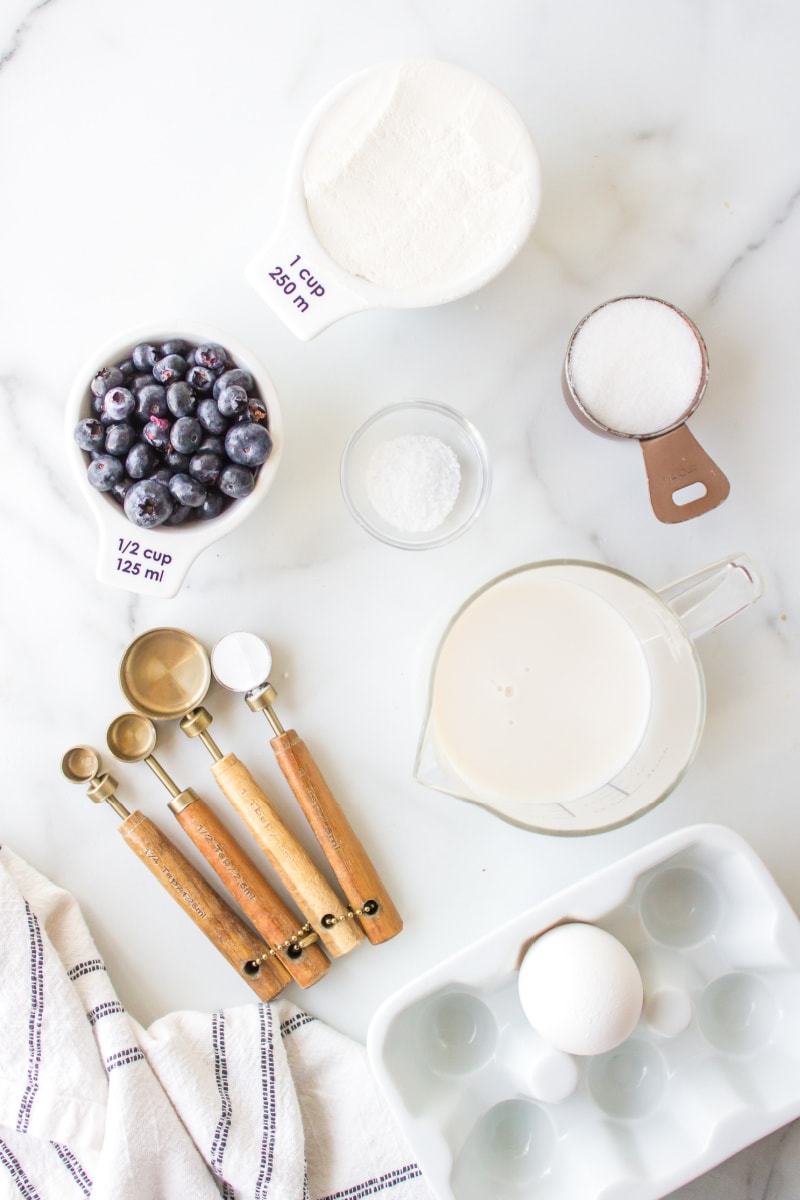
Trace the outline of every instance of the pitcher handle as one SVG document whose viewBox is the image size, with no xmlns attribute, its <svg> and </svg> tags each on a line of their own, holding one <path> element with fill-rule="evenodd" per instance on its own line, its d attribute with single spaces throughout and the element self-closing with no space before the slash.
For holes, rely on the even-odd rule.
<svg viewBox="0 0 800 1200">
<path fill-rule="evenodd" d="M 704 568 L 657 591 L 659 596 L 677 613 L 690 637 L 694 639 L 716 628 L 749 607 L 764 593 L 763 573 L 752 558 L 745 554 L 737 554 Z"/>
</svg>

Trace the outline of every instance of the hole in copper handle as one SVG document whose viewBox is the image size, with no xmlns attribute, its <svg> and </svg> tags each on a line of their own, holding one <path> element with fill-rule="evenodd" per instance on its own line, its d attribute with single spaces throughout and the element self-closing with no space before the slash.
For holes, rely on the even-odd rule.
<svg viewBox="0 0 800 1200">
<path fill-rule="evenodd" d="M 679 523 L 711 511 L 725 500 L 730 490 L 730 483 L 725 475 L 698 443 L 686 425 L 682 424 L 665 434 L 640 440 L 645 465 L 652 508 L 657 518 L 664 523 Z M 702 494 L 688 497 L 684 494 L 690 489 L 695 492 L 702 487 Z"/>
</svg>

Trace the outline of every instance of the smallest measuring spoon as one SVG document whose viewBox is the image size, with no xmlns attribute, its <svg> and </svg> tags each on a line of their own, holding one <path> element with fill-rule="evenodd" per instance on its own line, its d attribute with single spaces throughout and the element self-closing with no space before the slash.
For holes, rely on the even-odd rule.
<svg viewBox="0 0 800 1200">
<path fill-rule="evenodd" d="M 730 482 L 695 439 L 685 424 L 702 399 L 708 380 L 708 352 L 698 329 L 684 313 L 668 302 L 645 296 L 627 296 L 605 302 L 586 315 L 574 330 L 567 349 L 562 380 L 565 399 L 576 417 L 596 433 L 636 439 L 641 443 L 653 512 L 662 523 L 678 523 L 708 512 L 722 503 L 729 494 Z"/>
</svg>

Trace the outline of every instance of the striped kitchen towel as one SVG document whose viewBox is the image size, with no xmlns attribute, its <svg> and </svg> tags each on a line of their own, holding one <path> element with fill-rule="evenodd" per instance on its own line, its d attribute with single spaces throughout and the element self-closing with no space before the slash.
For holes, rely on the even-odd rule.
<svg viewBox="0 0 800 1200">
<path fill-rule="evenodd" d="M 232 1200 L 356 1200 L 377 1195 L 390 1200 L 430 1200 L 431 1195 L 371 1075 L 363 1048 L 285 1000 L 248 1004 L 212 1013 L 174 1012 L 144 1030 L 123 1008 L 75 901 L 6 848 L 0 849 L 0 929 L 2 933 L 2 978 L 0 982 L 0 1197 L 29 1200 Z"/>
</svg>

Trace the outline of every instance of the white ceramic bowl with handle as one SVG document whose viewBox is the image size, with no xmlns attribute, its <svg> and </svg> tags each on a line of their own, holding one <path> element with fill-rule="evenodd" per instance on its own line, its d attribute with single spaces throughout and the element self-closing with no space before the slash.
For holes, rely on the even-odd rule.
<svg viewBox="0 0 800 1200">
<path fill-rule="evenodd" d="M 168 598 L 177 595 L 189 569 L 200 553 L 243 523 L 261 503 L 272 484 L 282 456 L 283 430 L 279 398 L 271 377 L 252 352 L 227 331 L 189 321 L 155 322 L 122 331 L 92 352 L 79 371 L 68 397 L 65 418 L 65 435 L 68 457 L 73 466 L 77 483 L 97 521 L 99 540 L 95 574 L 100 582 L 139 594 Z M 236 365 L 250 371 L 268 414 L 267 422 L 273 445 L 269 457 L 259 469 L 253 491 L 246 498 L 234 500 L 218 517 L 172 526 L 140 527 L 128 520 L 119 501 L 93 487 L 86 476 L 90 456 L 77 445 L 73 432 L 80 419 L 93 415 L 91 381 L 102 367 L 116 365 L 128 358 L 136 345 L 143 342 L 161 343 L 178 337 L 196 345 L 212 342 L 223 346 Z"/>
</svg>

